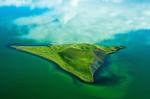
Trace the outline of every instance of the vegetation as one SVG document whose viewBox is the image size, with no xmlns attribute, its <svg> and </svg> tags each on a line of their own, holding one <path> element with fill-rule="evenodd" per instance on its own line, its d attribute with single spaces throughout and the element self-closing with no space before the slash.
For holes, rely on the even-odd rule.
<svg viewBox="0 0 150 99">
<path fill-rule="evenodd" d="M 106 47 L 93 44 L 65 44 L 63 45 L 57 45 L 39 46 L 26 46 L 12 45 L 11 47 L 16 49 L 19 50 L 26 52 L 31 53 L 35 55 L 39 56 L 54 62 L 59 65 L 62 69 L 74 75 L 82 80 L 86 82 L 94 82 L 94 80 L 93 76 L 95 72 L 103 63 L 106 55 L 116 52 L 118 50 L 123 48 L 122 46 L 114 47 Z"/>
</svg>

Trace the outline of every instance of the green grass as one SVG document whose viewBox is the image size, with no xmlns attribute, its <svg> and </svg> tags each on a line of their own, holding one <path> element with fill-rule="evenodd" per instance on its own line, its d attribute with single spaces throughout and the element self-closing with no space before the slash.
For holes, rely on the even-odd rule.
<svg viewBox="0 0 150 99">
<path fill-rule="evenodd" d="M 64 70 L 74 75 L 80 79 L 86 82 L 94 82 L 94 80 L 93 76 L 95 72 L 95 70 L 99 68 L 103 62 L 105 58 L 105 55 L 116 52 L 118 50 L 124 47 L 119 46 L 121 47 L 107 47 L 91 44 L 66 44 L 62 45 L 57 45 L 39 46 L 26 46 L 12 45 L 11 47 L 16 49 L 19 50 L 26 52 L 31 53 L 35 55 L 39 56 L 54 62 Z M 98 67 L 95 67 L 93 64 L 97 61 L 101 63 Z M 91 70 L 92 69 L 94 70 Z"/>
</svg>

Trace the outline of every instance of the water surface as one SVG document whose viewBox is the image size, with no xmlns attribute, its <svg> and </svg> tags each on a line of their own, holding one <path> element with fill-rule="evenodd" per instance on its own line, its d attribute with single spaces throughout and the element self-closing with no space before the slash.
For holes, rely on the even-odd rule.
<svg viewBox="0 0 150 99">
<path fill-rule="evenodd" d="M 0 21 L 1 19 L 0 28 L 0 98 L 3 99 L 60 99 L 58 98 L 65 99 L 149 99 L 150 85 L 149 86 L 150 80 L 149 76 L 150 74 L 150 63 L 149 58 L 150 54 L 149 52 L 150 48 L 149 39 L 150 34 L 150 30 L 142 30 L 132 31 L 125 34 L 117 35 L 112 39 L 101 42 L 97 42 L 98 44 L 109 45 L 125 45 L 126 48 L 108 57 L 108 62 L 104 66 L 104 67 L 97 72 L 97 76 L 104 77 L 99 80 L 99 82 L 95 84 L 88 84 L 84 83 L 73 77 L 67 73 L 62 71 L 57 65 L 51 62 L 32 55 L 20 52 L 9 48 L 8 45 L 13 44 L 38 44 L 34 42 L 29 40 L 18 39 L 17 27 L 14 26 L 11 21 L 21 16 L 28 16 L 32 13 L 33 14 L 39 14 L 44 12 L 46 10 L 32 10 L 25 8 L 17 9 L 13 7 L 9 7 L 3 8 L 3 6 L 0 10 Z M 9 12 L 15 11 L 16 14 L 12 13 L 6 13 Z M 24 11 L 24 13 L 21 12 Z"/>
</svg>

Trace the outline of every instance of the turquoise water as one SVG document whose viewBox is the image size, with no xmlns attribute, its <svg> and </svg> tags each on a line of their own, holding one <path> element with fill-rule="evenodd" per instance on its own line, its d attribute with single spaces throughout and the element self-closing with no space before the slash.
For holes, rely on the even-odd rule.
<svg viewBox="0 0 150 99">
<path fill-rule="evenodd" d="M 150 71 L 150 63 L 149 59 L 150 53 L 149 54 L 150 47 L 150 43 L 149 38 L 150 34 L 150 30 L 142 30 L 132 31 L 125 34 L 117 35 L 112 39 L 101 42 L 97 42 L 98 44 L 109 45 L 124 45 L 127 47 L 119 52 L 108 57 L 108 62 L 104 66 L 104 67 L 97 72 L 97 77 L 102 77 L 98 81 L 100 82 L 93 84 L 87 84 L 79 81 L 67 73 L 62 71 L 57 65 L 51 62 L 47 61 L 35 56 L 24 53 L 19 52 L 8 47 L 9 44 L 13 44 L 17 43 L 22 44 L 36 44 L 33 42 L 28 40 L 24 40 L 16 38 L 19 35 L 17 31 L 17 27 L 16 27 L 11 24 L 11 20 L 15 19 L 21 16 L 29 16 L 31 12 L 33 14 L 38 14 L 42 13 L 46 10 L 32 10 L 25 8 L 20 9 L 12 8 L 0 8 L 0 13 L 1 11 L 0 18 L 1 21 L 0 26 L 0 99 L 60 99 L 58 98 L 65 99 L 150 99 L 149 91 L 150 93 L 150 77 L 149 79 Z M 5 13 L 7 12 L 16 11 L 17 14 L 11 13 Z M 24 13 L 20 12 L 24 11 Z"/>
</svg>

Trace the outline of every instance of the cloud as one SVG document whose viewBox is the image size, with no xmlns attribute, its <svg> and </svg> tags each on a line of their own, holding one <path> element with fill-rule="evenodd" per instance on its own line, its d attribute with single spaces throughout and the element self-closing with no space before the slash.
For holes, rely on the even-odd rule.
<svg viewBox="0 0 150 99">
<path fill-rule="evenodd" d="M 85 1 L 85 0 L 0 0 L 0 6 L 17 6 L 15 7 L 27 6 L 33 8 L 49 8 L 59 6 L 60 4 L 64 4 L 64 2 L 69 2 L 71 1 L 75 3 L 77 1 L 77 2 L 80 1 Z M 109 3 L 129 3 L 127 2 L 132 3 L 150 3 L 150 1 L 148 0 L 91 0 L 93 2 Z M 87 0 L 88 1 L 90 0 Z"/>
<path fill-rule="evenodd" d="M 50 8 L 59 6 L 66 2 L 71 1 L 75 3 L 77 3 L 75 2 L 80 0 L 0 0 L 0 6 L 14 6 L 19 7 L 26 6 L 32 8 Z M 73 4 L 72 6 L 74 6 Z"/>
<path fill-rule="evenodd" d="M 57 2 L 53 2 L 57 0 L 46 0 L 41 3 L 37 3 L 42 1 L 39 0 L 38 2 L 33 4 L 34 0 L 27 0 L 28 2 L 20 4 L 23 5 L 29 5 L 32 7 L 37 7 L 40 5 L 40 7 L 44 7 L 53 8 L 53 10 L 50 10 L 43 14 L 35 16 L 25 17 L 20 18 L 14 21 L 17 26 L 20 27 L 29 27 L 28 33 L 22 33 L 21 37 L 28 39 L 30 39 L 43 42 L 60 43 L 86 42 L 90 43 L 94 43 L 102 41 L 106 39 L 111 39 L 114 35 L 122 33 L 126 33 L 133 30 L 146 29 L 150 29 L 150 19 L 149 21 L 150 13 L 150 4 L 133 2 L 126 2 L 129 0 L 58 0 Z M 51 2 L 52 3 L 47 3 L 47 2 Z"/>
<path fill-rule="evenodd" d="M 0 6 L 14 6 L 19 7 L 24 6 L 28 6 L 32 8 L 41 7 L 41 8 L 44 7 L 44 8 L 47 7 L 45 8 L 50 7 L 55 5 L 56 7 L 55 3 L 56 4 L 58 4 L 62 1 L 60 0 L 56 0 L 56 3 L 55 2 L 55 0 L 45 0 L 45 2 L 41 1 L 43 0 L 37 0 L 35 3 L 35 0 L 0 0 Z"/>
</svg>

